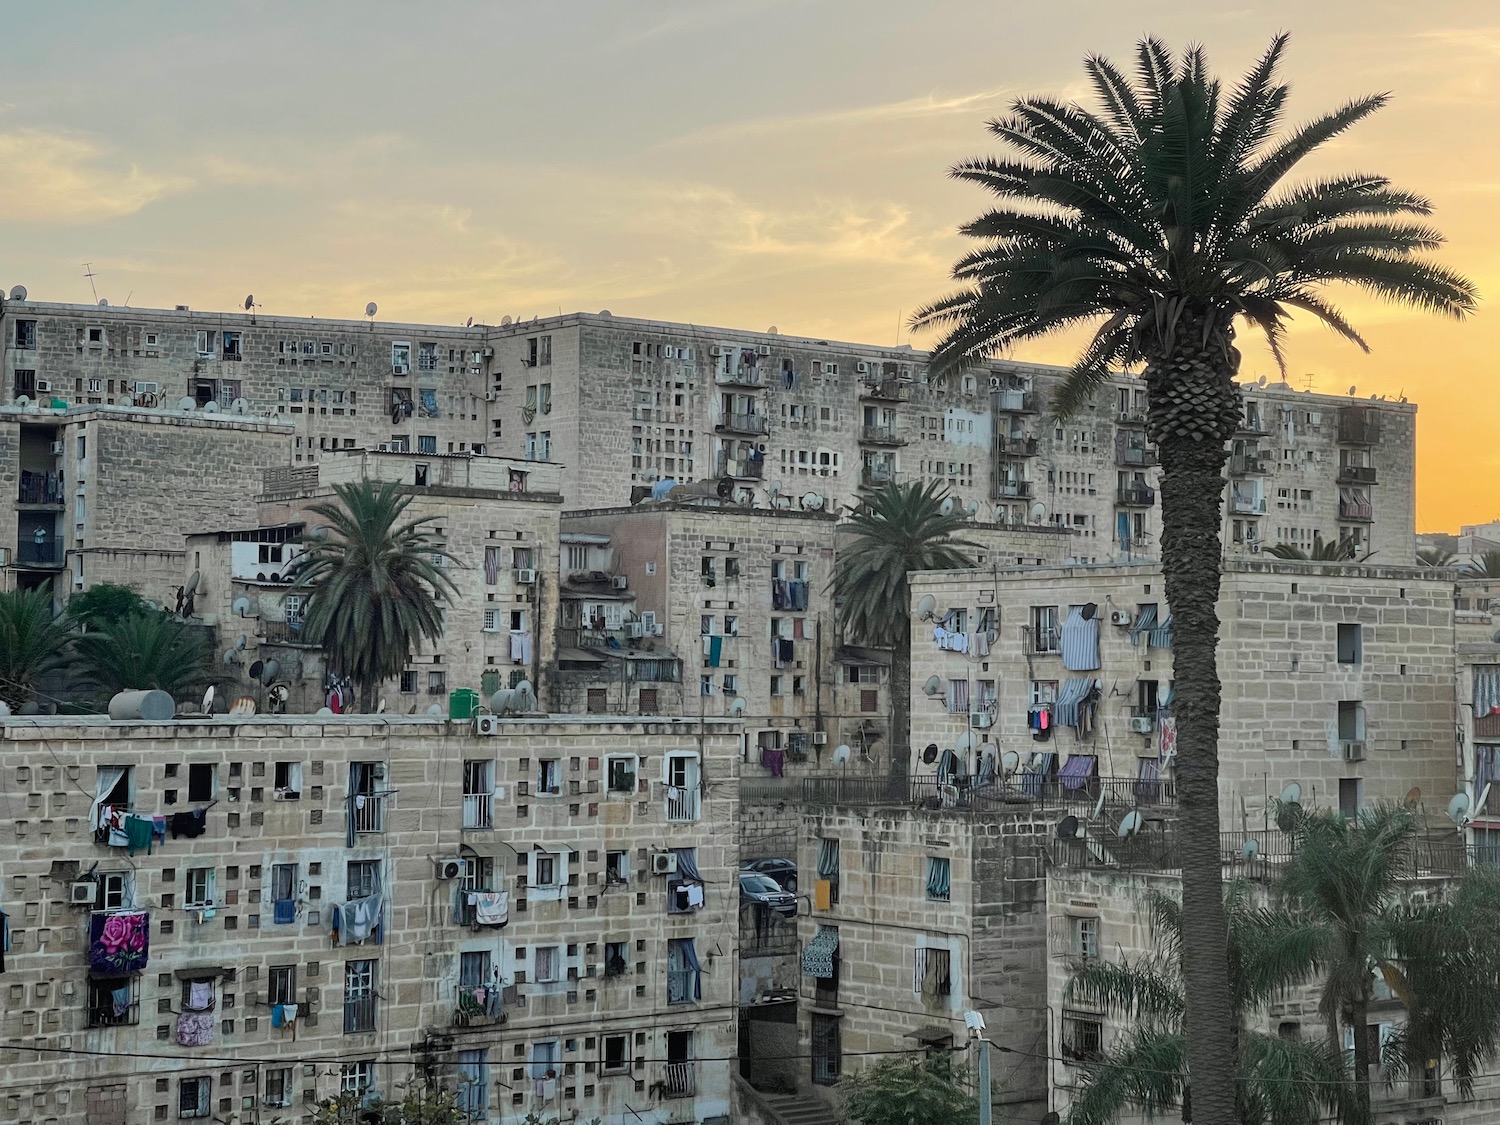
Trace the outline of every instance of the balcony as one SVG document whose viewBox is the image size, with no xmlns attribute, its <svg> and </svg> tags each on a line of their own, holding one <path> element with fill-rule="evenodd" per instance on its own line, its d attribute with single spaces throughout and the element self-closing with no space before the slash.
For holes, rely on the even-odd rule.
<svg viewBox="0 0 1500 1125">
<path fill-rule="evenodd" d="M 370 835 L 383 833 L 384 829 L 385 794 L 352 795 L 347 799 L 351 805 L 355 835 Z"/>
<path fill-rule="evenodd" d="M 744 412 L 730 412 L 723 415 L 720 421 L 714 426 L 718 432 L 736 433 L 751 436 L 761 436 L 769 434 L 770 430 L 769 420 L 759 414 Z"/>
<path fill-rule="evenodd" d="M 18 547 L 16 554 L 16 565 L 24 568 L 37 569 L 62 569 L 64 565 L 64 551 L 61 543 L 51 542 L 22 542 Z"/>
<path fill-rule="evenodd" d="M 493 795 L 488 793 L 468 794 L 463 795 L 462 825 L 463 829 L 489 829 L 493 827 Z"/>
<path fill-rule="evenodd" d="M 515 1006 L 518 1000 L 518 988 L 513 985 L 498 989 L 490 985 L 472 986 L 460 985 L 457 991 L 457 1001 L 452 1022 L 454 1027 L 463 1028 L 486 1027 L 507 1022 L 506 1006 Z"/>
<path fill-rule="evenodd" d="M 764 476 L 764 458 L 733 458 L 721 453 L 716 462 L 718 476 L 727 476 L 738 479 L 761 480 Z"/>
<path fill-rule="evenodd" d="M 1118 466 L 1135 468 L 1146 467 L 1152 467 L 1158 465 L 1158 456 L 1155 450 L 1147 447 L 1130 445 L 1126 445 L 1117 450 L 1116 462 Z"/>
<path fill-rule="evenodd" d="M 669 822 L 689 822 L 698 820 L 700 816 L 700 790 L 698 786 L 684 787 L 665 784 L 666 817 Z"/>
<path fill-rule="evenodd" d="M 1117 505 L 1127 507 L 1149 507 L 1154 505 L 1156 494 L 1154 489 L 1149 486 L 1137 485 L 1117 489 Z"/>
<path fill-rule="evenodd" d="M 811 806 L 839 806 L 860 807 L 907 806 L 934 810 L 941 809 L 970 814 L 1007 813 L 1025 814 L 1031 810 L 1093 808 L 1102 795 L 1110 806 L 1172 808 L 1178 803 L 1175 783 L 1166 780 L 1110 776 L 1090 776 L 1074 789 L 1058 778 L 1020 774 L 981 786 L 970 783 L 940 784 L 932 777 L 820 776 L 802 779 L 802 803 Z"/>
<path fill-rule="evenodd" d="M 1038 410 L 1035 392 L 1014 389 L 995 390 L 992 395 L 993 409 L 998 412 L 1015 413 L 1034 413 Z"/>
<path fill-rule="evenodd" d="M 1035 436 L 1019 435 L 997 437 L 995 451 L 998 455 L 1020 457 L 1027 457 L 1036 456 L 1038 452 L 1038 440 Z"/>
<path fill-rule="evenodd" d="M 21 470 L 18 491 L 17 504 L 23 506 L 43 506 L 60 510 L 66 501 L 63 492 L 63 476 L 61 472 L 45 471 Z"/>
<path fill-rule="evenodd" d="M 1340 409 L 1338 421 L 1338 439 L 1339 444 L 1370 445 L 1378 444 L 1380 439 L 1379 415 L 1368 407 L 1345 407 Z"/>
<path fill-rule="evenodd" d="M 862 444 L 897 446 L 906 444 L 905 439 L 898 434 L 897 427 L 893 424 L 864 425 L 861 430 L 860 440 Z"/>
<path fill-rule="evenodd" d="M 1375 467 L 1345 464 L 1341 464 L 1337 469 L 1336 482 L 1340 484 L 1349 484 L 1372 485 L 1377 484 Z"/>
<path fill-rule="evenodd" d="M 1001 479 L 995 482 L 992 489 L 992 499 L 1017 499 L 1021 500 L 1030 499 L 1032 495 L 1032 482 Z"/>
<path fill-rule="evenodd" d="M 699 999 L 699 971 L 690 969 L 667 970 L 668 1000 L 669 1005 L 693 1003 Z"/>
<path fill-rule="evenodd" d="M 1362 522 L 1373 522 L 1373 512 L 1372 505 L 1367 501 L 1359 501 L 1340 497 L 1338 508 L 1338 519 Z"/>
<path fill-rule="evenodd" d="M 1117 421 L 1118 425 L 1135 426 L 1145 426 L 1147 419 L 1147 412 L 1143 407 L 1121 411 L 1117 415 Z"/>
<path fill-rule="evenodd" d="M 1258 409 L 1246 413 L 1237 428 L 1237 433 L 1249 435 L 1265 435 L 1269 432 Z"/>
<path fill-rule="evenodd" d="M 891 484 L 895 479 L 895 469 L 891 466 L 867 466 L 862 469 L 860 481 L 860 486 L 867 488 L 879 488 Z"/>
<path fill-rule="evenodd" d="M 1028 650 L 1032 655 L 1054 655 L 1060 652 L 1060 629 L 1055 627 L 1045 627 L 1032 630 Z"/>
<path fill-rule="evenodd" d="M 911 397 L 911 385 L 907 382 L 891 377 L 878 382 L 868 381 L 863 383 L 860 390 L 860 398 L 884 401 L 901 402 L 909 401 Z"/>
<path fill-rule="evenodd" d="M 260 625 L 260 636 L 263 643 L 270 644 L 315 647 L 302 636 L 302 621 L 281 621 L 261 620 Z"/>
<path fill-rule="evenodd" d="M 696 1087 L 695 1064 L 691 1062 L 669 1062 L 664 1065 L 661 1082 L 661 1091 L 663 1098 L 671 1099 L 696 1097 Z"/>
<path fill-rule="evenodd" d="M 1262 496 L 1249 496 L 1232 494 L 1229 503 L 1230 513 L 1248 515 L 1264 515 L 1266 511 L 1266 499 Z"/>
<path fill-rule="evenodd" d="M 346 997 L 344 1001 L 344 1034 L 376 1031 L 377 998 L 374 994 L 355 998 Z"/>
<path fill-rule="evenodd" d="M 1269 454 L 1256 454 L 1232 455 L 1229 464 L 1229 471 L 1232 476 L 1260 475 L 1268 472 L 1268 466 Z"/>
<path fill-rule="evenodd" d="M 718 371 L 715 376 L 715 382 L 719 385 L 726 386 L 759 387 L 763 385 L 759 365 L 737 364 L 731 372 Z"/>
</svg>

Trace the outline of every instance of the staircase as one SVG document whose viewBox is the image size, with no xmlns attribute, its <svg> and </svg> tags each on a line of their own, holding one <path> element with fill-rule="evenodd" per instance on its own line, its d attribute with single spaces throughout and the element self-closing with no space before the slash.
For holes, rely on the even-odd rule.
<svg viewBox="0 0 1500 1125">
<path fill-rule="evenodd" d="M 760 1095 L 785 1125 L 841 1125 L 842 1119 L 836 1115 L 822 1102 L 809 1097 L 779 1094 L 764 1093 Z"/>
</svg>

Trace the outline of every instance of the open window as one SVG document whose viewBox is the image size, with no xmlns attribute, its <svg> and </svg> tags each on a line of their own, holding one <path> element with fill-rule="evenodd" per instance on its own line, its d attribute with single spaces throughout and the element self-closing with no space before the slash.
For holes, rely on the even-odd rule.
<svg viewBox="0 0 1500 1125">
<path fill-rule="evenodd" d="M 626 795 L 635 794 L 637 790 L 638 759 L 636 755 L 608 755 L 606 759 L 607 788 L 609 793 Z"/>
<path fill-rule="evenodd" d="M 285 761 L 274 762 L 273 785 L 273 794 L 276 799 L 287 800 L 299 800 L 302 789 L 302 766 L 301 762 Z"/>
<path fill-rule="evenodd" d="M 1101 1016 L 1091 1013 L 1064 1011 L 1062 1019 L 1061 1055 L 1064 1062 L 1071 1065 L 1094 1062 L 1103 1057 L 1103 1022 Z"/>
</svg>

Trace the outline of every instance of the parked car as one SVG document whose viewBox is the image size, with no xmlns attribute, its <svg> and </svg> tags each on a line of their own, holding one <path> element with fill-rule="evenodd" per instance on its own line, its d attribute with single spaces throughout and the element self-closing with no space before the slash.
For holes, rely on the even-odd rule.
<svg viewBox="0 0 1500 1125">
<path fill-rule="evenodd" d="M 742 864 L 742 869 L 766 875 L 775 880 L 784 891 L 796 893 L 798 886 L 796 861 L 784 858 L 768 857 L 752 860 Z"/>
<path fill-rule="evenodd" d="M 763 905 L 787 917 L 794 916 L 797 912 L 797 901 L 795 896 L 785 891 L 770 877 L 753 871 L 743 870 L 739 874 L 741 906 L 750 903 Z"/>
</svg>

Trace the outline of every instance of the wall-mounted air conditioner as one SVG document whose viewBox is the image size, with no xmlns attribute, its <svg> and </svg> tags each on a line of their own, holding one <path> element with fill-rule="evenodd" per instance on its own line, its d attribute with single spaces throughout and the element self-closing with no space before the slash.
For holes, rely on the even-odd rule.
<svg viewBox="0 0 1500 1125">
<path fill-rule="evenodd" d="M 1114 626 L 1129 626 L 1131 622 L 1131 616 L 1129 612 L 1125 611 L 1114 611 L 1111 615 L 1111 621 Z"/>
<path fill-rule="evenodd" d="M 611 577 L 611 585 L 613 589 L 620 590 L 627 590 L 629 585 L 629 580 L 627 575 L 616 575 Z"/>
<path fill-rule="evenodd" d="M 677 870 L 677 857 L 675 853 L 669 852 L 656 852 L 651 855 L 651 870 L 653 875 L 668 875 L 675 874 Z"/>
<path fill-rule="evenodd" d="M 434 873 L 435 878 L 442 881 L 450 881 L 459 877 L 463 869 L 463 862 L 455 858 L 445 858 L 434 861 L 435 868 Z"/>
<path fill-rule="evenodd" d="M 69 884 L 69 905 L 93 906 L 97 901 L 99 885 L 91 880 L 73 882 Z"/>
<path fill-rule="evenodd" d="M 475 718 L 474 725 L 475 735 L 481 737 L 492 737 L 498 734 L 499 728 L 499 722 L 496 716 L 490 715 L 480 715 Z"/>
<path fill-rule="evenodd" d="M 812 741 L 813 745 L 826 745 L 828 741 L 828 734 L 824 731 L 814 731 L 812 734 Z"/>
<path fill-rule="evenodd" d="M 532 585 L 536 583 L 536 570 L 531 568 L 522 568 L 515 571 L 515 580 L 518 585 Z"/>
<path fill-rule="evenodd" d="M 1142 734 L 1150 734 L 1154 728 L 1153 720 L 1148 716 L 1132 716 L 1129 723 L 1130 729 L 1133 733 Z"/>
</svg>

